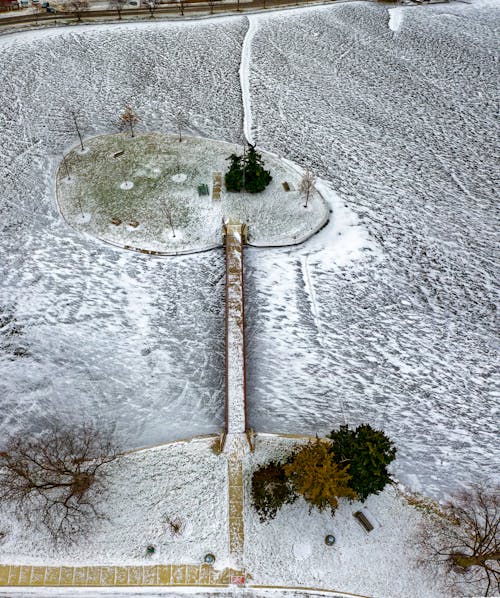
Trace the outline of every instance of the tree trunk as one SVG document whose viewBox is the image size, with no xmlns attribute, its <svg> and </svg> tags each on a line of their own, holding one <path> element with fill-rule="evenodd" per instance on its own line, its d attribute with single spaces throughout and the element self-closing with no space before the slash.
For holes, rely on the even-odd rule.
<svg viewBox="0 0 500 598">
<path fill-rule="evenodd" d="M 492 560 L 500 560 L 500 552 L 493 552 L 489 553 L 475 555 L 470 555 L 458 553 L 451 555 L 451 559 L 454 565 L 463 569 L 468 569 L 469 567 L 476 566 L 484 567 L 486 562 Z"/>
</svg>

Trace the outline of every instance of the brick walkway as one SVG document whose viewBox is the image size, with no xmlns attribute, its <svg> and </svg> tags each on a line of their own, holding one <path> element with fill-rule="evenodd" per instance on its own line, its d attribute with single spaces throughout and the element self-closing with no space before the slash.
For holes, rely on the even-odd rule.
<svg viewBox="0 0 500 598">
<path fill-rule="evenodd" d="M 243 468 L 241 456 L 237 454 L 230 454 L 228 461 L 229 506 L 229 546 L 231 555 L 236 563 L 242 563 L 244 550 L 244 530 L 243 507 L 244 498 L 243 493 Z"/>
<path fill-rule="evenodd" d="M 67 586 L 92 586 L 109 587 L 132 586 L 226 586 L 231 583 L 232 577 L 243 575 L 242 571 L 234 569 L 215 570 L 210 565 L 161 565 L 139 566 L 83 566 L 77 567 L 0 565 L 0 586 Z"/>
</svg>

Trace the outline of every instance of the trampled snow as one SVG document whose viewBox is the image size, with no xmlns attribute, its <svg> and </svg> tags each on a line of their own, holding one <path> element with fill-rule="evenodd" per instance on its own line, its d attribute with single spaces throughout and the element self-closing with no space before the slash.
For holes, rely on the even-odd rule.
<svg viewBox="0 0 500 598">
<path fill-rule="evenodd" d="M 313 239 L 298 248 L 245 250 L 249 423 L 263 431 L 326 432 L 342 423 L 368 422 L 384 429 L 396 440 L 400 454 L 394 471 L 405 483 L 439 497 L 454 485 L 492 473 L 497 429 L 494 398 L 496 273 L 492 254 L 495 237 L 494 178 L 497 7 L 491 3 L 439 5 L 404 9 L 404 20 L 396 33 L 390 29 L 386 6 L 356 2 L 253 17 L 249 79 L 252 133 L 259 146 L 314 170 L 330 191 L 331 223 Z M 193 257 L 158 259 L 111 249 L 70 229 L 58 215 L 54 194 L 55 170 L 63 152 L 78 143 L 67 110 L 77 110 L 85 136 L 115 131 L 122 106 L 130 103 L 140 116 L 142 130 L 175 131 L 175 115 L 181 107 L 190 112 L 190 133 L 239 143 L 243 135 L 243 108 L 239 72 L 247 19 L 236 17 L 195 22 L 88 26 L 15 34 L 0 38 L 2 69 L 0 75 L 2 277 L 0 303 L 4 314 L 14 314 L 18 333 L 1 337 L 0 426 L 2 438 L 40 417 L 88 418 L 115 423 L 125 444 L 133 446 L 218 430 L 223 423 L 223 251 Z"/>
</svg>

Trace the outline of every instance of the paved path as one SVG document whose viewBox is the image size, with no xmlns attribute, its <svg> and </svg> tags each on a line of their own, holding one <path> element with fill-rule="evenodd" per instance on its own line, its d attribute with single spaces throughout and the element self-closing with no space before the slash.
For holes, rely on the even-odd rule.
<svg viewBox="0 0 500 598">
<path fill-rule="evenodd" d="M 229 545 L 231 555 L 235 563 L 242 564 L 244 556 L 244 523 L 243 510 L 244 506 L 243 471 L 242 461 L 240 455 L 233 453 L 228 457 L 228 474 L 229 496 Z"/>
<path fill-rule="evenodd" d="M 233 577 L 243 575 L 242 571 L 227 568 L 219 572 L 208 565 L 159 565 L 137 566 L 34 566 L 0 565 L 0 586 L 47 586 L 51 587 L 62 586 L 75 586 L 86 587 L 90 586 L 111 587 L 134 586 L 226 586 L 231 583 Z"/>
</svg>

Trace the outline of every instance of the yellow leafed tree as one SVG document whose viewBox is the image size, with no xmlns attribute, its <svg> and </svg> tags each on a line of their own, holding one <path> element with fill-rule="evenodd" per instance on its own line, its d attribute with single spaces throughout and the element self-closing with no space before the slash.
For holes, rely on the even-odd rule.
<svg viewBox="0 0 500 598">
<path fill-rule="evenodd" d="M 338 498 L 343 497 L 356 500 L 358 494 L 349 487 L 350 476 L 348 472 L 348 465 L 343 467 L 333 461 L 328 443 L 317 440 L 307 444 L 296 452 L 290 461 L 284 467 L 286 476 L 290 481 L 295 491 L 302 496 L 309 503 L 311 508 L 316 507 L 321 511 L 328 507 L 334 512 L 338 505 Z"/>
</svg>

